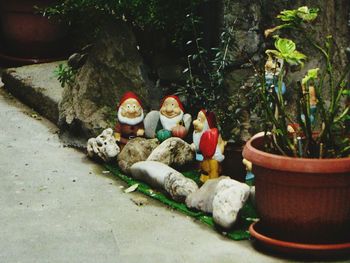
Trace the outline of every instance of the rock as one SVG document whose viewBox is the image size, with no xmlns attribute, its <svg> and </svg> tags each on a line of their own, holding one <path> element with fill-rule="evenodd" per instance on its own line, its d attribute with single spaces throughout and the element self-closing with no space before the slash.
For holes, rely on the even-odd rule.
<svg viewBox="0 0 350 263">
<path fill-rule="evenodd" d="M 173 200 L 180 202 L 184 202 L 187 197 L 188 196 L 198 190 L 198 186 L 193 180 L 186 177 L 179 173 L 170 173 L 164 180 L 164 189 L 169 193 Z"/>
<path fill-rule="evenodd" d="M 219 182 L 224 179 L 230 177 L 222 176 L 221 177 L 214 179 L 207 180 L 199 189 L 199 190 L 189 195 L 186 199 L 186 203 L 187 207 L 192 208 L 208 213 L 212 213 L 213 211 L 213 205 L 212 207 L 214 197 L 216 192 L 216 188 Z"/>
<path fill-rule="evenodd" d="M 97 42 L 90 49 L 86 61 L 79 70 L 76 76 L 74 84 L 65 86 L 63 93 L 63 98 L 59 106 L 59 118 L 61 127 L 65 127 L 75 131 L 86 136 L 96 136 L 101 130 L 111 126 L 115 119 L 115 105 L 126 91 L 132 91 L 136 93 L 144 103 L 145 109 L 151 106 L 157 107 L 160 98 L 153 96 L 156 92 L 153 91 L 154 87 L 149 80 L 144 70 L 145 66 L 137 48 L 136 39 L 131 29 L 126 23 L 118 22 L 107 26 L 102 30 Z"/>
<path fill-rule="evenodd" d="M 257 53 L 261 47 L 263 40 L 260 30 L 260 24 L 262 20 L 261 5 L 259 1 L 255 0 L 247 2 L 243 1 L 235 1 L 223 0 L 223 17 L 224 27 L 229 33 L 233 39 L 230 43 L 227 56 L 236 63 L 241 64 L 248 62 L 248 58 L 252 58 Z"/>
<path fill-rule="evenodd" d="M 183 140 L 179 138 L 175 137 L 171 137 L 160 144 L 150 155 L 147 159 L 147 161 L 155 161 L 163 163 L 172 167 L 181 167 L 193 161 L 195 157 L 195 148 Z"/>
<path fill-rule="evenodd" d="M 130 170 L 132 177 L 136 179 L 147 183 L 153 187 L 164 189 L 174 200 L 179 201 L 183 201 L 190 194 L 198 190 L 197 184 L 192 180 L 184 176 L 180 173 L 174 169 L 162 163 L 153 161 L 142 161 L 135 164 L 131 166 Z"/>
<path fill-rule="evenodd" d="M 209 180 L 197 191 L 189 195 L 186 199 L 186 205 L 190 208 L 194 208 L 207 213 L 212 213 L 213 215 L 214 222 L 224 228 L 231 228 L 236 221 L 238 213 L 248 198 L 249 197 L 250 189 L 248 185 L 241 183 L 226 176 L 222 176 L 218 178 Z"/>
<path fill-rule="evenodd" d="M 248 198 L 250 193 L 250 187 L 243 183 L 227 178 L 220 181 L 217 186 L 215 190 L 215 194 L 212 205 L 213 207 L 213 216 L 214 222 L 222 227 L 227 229 L 232 227 L 236 221 L 239 210 L 241 209 Z"/>
<path fill-rule="evenodd" d="M 87 143 L 87 153 L 89 157 L 94 157 L 96 156 L 100 158 L 104 161 L 107 162 L 111 160 L 117 156 L 119 154 L 120 150 L 119 146 L 118 146 L 114 137 L 114 133 L 112 129 L 108 128 L 103 131 L 100 135 L 95 138 L 90 138 Z"/>
<path fill-rule="evenodd" d="M 73 70 L 77 70 L 78 69 L 86 62 L 87 58 L 87 54 L 73 53 L 68 59 L 67 63 Z"/>
<path fill-rule="evenodd" d="M 145 161 L 151 153 L 159 144 L 158 140 L 156 139 L 147 139 L 138 137 L 130 140 L 124 147 L 118 156 L 117 160 L 120 168 L 124 173 L 129 174 L 130 172 L 130 168 L 133 164 L 141 161 Z"/>
<path fill-rule="evenodd" d="M 153 187 L 163 189 L 164 187 L 164 183 L 165 177 L 172 173 L 178 173 L 177 171 L 168 166 L 164 164 L 159 162 L 149 161 L 141 161 L 132 165 L 130 169 L 131 176 L 136 179 L 146 183 Z"/>
</svg>

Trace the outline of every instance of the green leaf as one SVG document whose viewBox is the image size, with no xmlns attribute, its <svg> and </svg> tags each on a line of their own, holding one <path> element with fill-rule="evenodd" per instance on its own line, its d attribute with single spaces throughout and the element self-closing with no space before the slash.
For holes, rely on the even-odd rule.
<svg viewBox="0 0 350 263">
<path fill-rule="evenodd" d="M 296 47 L 295 43 L 292 40 L 284 38 L 279 38 L 275 41 L 275 45 L 276 49 L 282 53 L 282 55 L 285 55 L 290 54 L 295 51 Z"/>
<path fill-rule="evenodd" d="M 342 95 L 345 95 L 350 96 L 350 89 L 346 89 L 348 90 L 343 90 L 342 93 Z"/>
<path fill-rule="evenodd" d="M 292 65 L 301 65 L 305 64 L 301 61 L 306 59 L 306 56 L 302 53 L 296 50 L 296 45 L 293 41 L 289 39 L 276 37 L 275 46 L 277 50 L 266 50 L 266 54 L 271 54 L 278 58 L 285 60 L 288 63 Z"/>
<path fill-rule="evenodd" d="M 281 11 L 279 15 L 276 17 L 278 18 L 284 22 L 294 23 L 295 24 L 299 24 L 302 22 L 311 22 L 317 18 L 318 13 L 319 9 L 315 8 L 310 8 L 310 9 L 306 6 L 302 6 L 297 9 L 291 10 L 287 10 Z"/>
<path fill-rule="evenodd" d="M 348 113 L 350 109 L 349 105 L 348 107 L 346 107 L 344 111 L 336 118 L 334 119 L 334 123 L 336 123 L 340 121 L 348 120 L 349 119 L 349 115 Z"/>
<path fill-rule="evenodd" d="M 271 50 L 269 49 L 264 52 L 268 55 L 270 55 L 271 54 L 278 58 L 282 58 L 282 54 L 276 50 Z"/>
<path fill-rule="evenodd" d="M 313 8 L 309 9 L 307 6 L 303 6 L 303 7 L 298 8 L 297 12 L 297 16 L 303 20 L 305 22 L 311 22 L 316 19 L 318 14 L 318 10 L 317 8 Z"/>
<path fill-rule="evenodd" d="M 312 69 L 308 70 L 307 74 L 306 75 L 302 80 L 302 84 L 304 85 L 311 80 L 313 80 L 317 79 L 317 75 L 318 75 L 319 68 L 314 68 L 316 69 Z"/>
<path fill-rule="evenodd" d="M 278 18 L 285 22 L 293 22 L 296 18 L 297 14 L 297 10 L 283 10 L 285 11 L 281 11 L 279 15 L 276 17 Z"/>
</svg>

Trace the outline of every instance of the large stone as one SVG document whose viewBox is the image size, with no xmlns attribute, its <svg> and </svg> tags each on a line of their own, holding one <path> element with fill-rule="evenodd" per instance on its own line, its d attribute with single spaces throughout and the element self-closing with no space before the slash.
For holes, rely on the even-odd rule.
<svg viewBox="0 0 350 263">
<path fill-rule="evenodd" d="M 230 34 L 232 38 L 229 45 L 228 52 L 228 56 L 232 62 L 239 66 L 240 65 L 247 62 L 251 58 L 260 51 L 263 43 L 263 39 L 260 32 L 261 12 L 261 7 L 260 2 L 256 0 L 250 1 L 235 1 L 223 0 L 223 22 L 225 30 Z"/>
<path fill-rule="evenodd" d="M 238 213 L 248 199 L 250 192 L 250 187 L 246 184 L 227 178 L 220 181 L 216 187 L 213 202 L 212 204 L 213 208 L 213 216 L 214 222 L 222 227 L 227 229 L 232 227 L 236 221 Z"/>
<path fill-rule="evenodd" d="M 184 165 L 188 164 L 194 160 L 195 156 L 195 149 L 189 144 L 183 140 L 179 138 L 175 137 L 171 137 L 160 144 L 151 154 L 147 159 L 147 161 L 156 161 L 161 162 L 172 167 L 179 168 L 183 167 Z"/>
<path fill-rule="evenodd" d="M 55 62 L 26 66 L 15 68 L 10 68 L 3 71 L 1 77 L 6 89 L 13 95 L 20 99 L 20 100 L 51 121 L 57 123 L 59 118 L 58 105 L 62 98 L 63 91 L 53 72 L 60 63 L 64 63 L 64 61 L 59 61 Z"/>
<path fill-rule="evenodd" d="M 178 173 L 177 171 L 170 167 L 162 163 L 153 161 L 142 161 L 136 163 L 131 166 L 130 171 L 132 177 L 138 180 L 148 183 L 150 186 L 163 189 L 164 187 L 164 181 L 166 176 L 173 173 Z"/>
<path fill-rule="evenodd" d="M 208 213 L 212 213 L 213 211 L 213 205 L 212 207 L 214 197 L 216 192 L 216 188 L 219 182 L 224 179 L 230 177 L 222 176 L 221 177 L 214 179 L 207 180 L 204 185 L 201 186 L 198 191 L 195 192 L 189 195 L 186 199 L 186 205 L 190 208 L 194 208 L 201 211 Z"/>
<path fill-rule="evenodd" d="M 169 173 L 164 180 L 164 188 L 170 195 L 174 200 L 180 202 L 184 202 L 187 197 L 188 196 L 198 190 L 198 186 L 193 180 L 186 177 L 179 173 Z"/>
<path fill-rule="evenodd" d="M 131 166 L 130 170 L 132 177 L 141 181 L 145 182 L 154 187 L 158 188 L 163 189 L 175 200 L 181 202 L 185 200 L 188 195 L 198 190 L 197 184 L 192 180 L 184 176 L 180 173 L 174 169 L 162 163 L 154 161 L 144 161 L 136 163 Z"/>
<path fill-rule="evenodd" d="M 153 105 L 158 105 L 159 98 L 153 95 L 158 93 L 153 91 L 154 87 L 150 82 L 145 71 L 145 66 L 137 48 L 135 37 L 130 27 L 124 23 L 120 22 L 105 27 L 97 41 L 89 52 L 87 60 L 78 72 L 74 84 L 66 86 L 63 93 L 63 98 L 59 106 L 60 122 L 61 125 L 73 129 L 86 136 L 96 136 L 102 130 L 111 126 L 115 119 L 115 107 L 124 93 L 129 90 L 135 92 L 141 99 L 144 103 L 145 109 Z"/>
<path fill-rule="evenodd" d="M 244 184 L 225 176 L 222 176 L 218 178 L 209 180 L 197 191 L 189 195 L 186 199 L 186 205 L 190 208 L 194 208 L 207 213 L 212 213 L 213 215 L 214 222 L 220 226 L 227 229 L 232 227 L 236 221 L 238 213 L 248 199 L 250 192 L 250 188 L 248 185 Z"/>
<path fill-rule="evenodd" d="M 137 137 L 137 138 L 130 140 L 124 147 L 120 153 L 117 158 L 119 167 L 124 173 L 129 174 L 130 172 L 130 168 L 133 164 L 141 161 L 145 161 L 151 153 L 159 144 L 158 140 L 156 139 L 149 139 L 141 138 Z"/>
</svg>

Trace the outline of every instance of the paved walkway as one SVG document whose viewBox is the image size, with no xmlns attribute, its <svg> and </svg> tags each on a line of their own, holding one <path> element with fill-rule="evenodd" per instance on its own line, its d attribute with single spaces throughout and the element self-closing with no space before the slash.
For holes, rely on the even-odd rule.
<svg viewBox="0 0 350 263">
<path fill-rule="evenodd" d="M 32 114 L 31 110 L 10 97 L 0 88 L 0 209 L 0 262 L 51 262 L 104 262 L 196 262 L 200 263 L 211 262 L 260 262 L 283 262 L 283 260 L 256 252 L 248 241 L 236 242 L 226 239 L 203 225 L 152 200 L 146 206 L 138 207 L 129 199 L 138 193 L 127 194 L 123 192 L 124 183 L 102 172 L 102 168 L 87 159 L 85 155 L 73 149 L 64 147 L 58 138 L 56 127 L 44 119 Z"/>
</svg>

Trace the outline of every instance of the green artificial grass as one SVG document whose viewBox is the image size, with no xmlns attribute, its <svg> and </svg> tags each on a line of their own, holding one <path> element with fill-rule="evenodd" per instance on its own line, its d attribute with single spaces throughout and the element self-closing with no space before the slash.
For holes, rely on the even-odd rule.
<svg viewBox="0 0 350 263">
<path fill-rule="evenodd" d="M 257 215 L 255 210 L 252 204 L 249 200 L 241 210 L 239 214 L 239 217 L 233 229 L 228 231 L 220 229 L 214 222 L 213 217 L 209 214 L 203 213 L 203 212 L 187 208 L 185 204 L 177 202 L 171 199 L 166 195 L 160 192 L 154 190 L 148 185 L 140 181 L 134 179 L 122 173 L 116 164 L 105 164 L 106 168 L 113 173 L 113 175 L 123 180 L 129 186 L 136 184 L 138 184 L 137 191 L 138 191 L 163 203 L 170 207 L 198 220 L 199 221 L 207 225 L 211 228 L 233 240 L 244 240 L 249 239 L 250 235 L 248 231 L 248 228 L 251 223 L 257 219 Z M 187 177 L 193 179 L 198 185 L 199 181 L 199 173 L 195 171 L 189 171 L 182 174 Z"/>
</svg>

